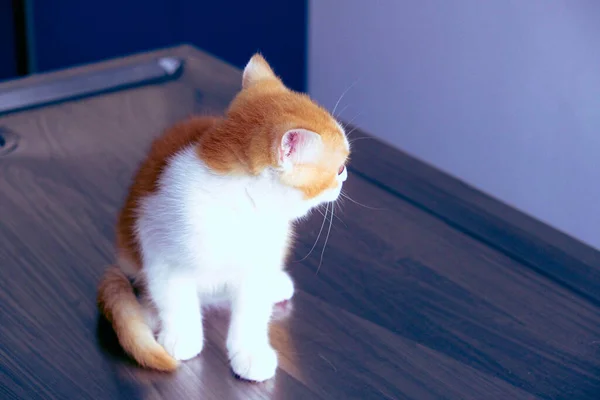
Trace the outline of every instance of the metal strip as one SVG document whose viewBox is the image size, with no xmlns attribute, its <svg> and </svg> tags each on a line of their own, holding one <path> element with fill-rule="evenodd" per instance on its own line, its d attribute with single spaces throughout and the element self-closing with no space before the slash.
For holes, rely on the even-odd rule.
<svg viewBox="0 0 600 400">
<path fill-rule="evenodd" d="M 39 84 L 25 85 L 21 87 L 0 91 L 0 115 L 41 106 L 113 91 L 173 79 L 180 75 L 184 64 L 183 60 L 178 58 L 165 57 L 145 62 L 121 67 L 111 68 L 93 72 L 87 72 Z"/>
</svg>

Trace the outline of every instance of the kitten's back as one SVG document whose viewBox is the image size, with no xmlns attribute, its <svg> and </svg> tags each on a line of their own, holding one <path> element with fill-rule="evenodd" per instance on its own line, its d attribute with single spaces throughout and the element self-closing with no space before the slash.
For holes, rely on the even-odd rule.
<svg viewBox="0 0 600 400">
<path fill-rule="evenodd" d="M 205 133 L 216 125 L 219 119 L 214 117 L 193 117 L 176 124 L 154 140 L 145 159 L 141 164 L 136 173 L 124 205 L 119 215 L 116 236 L 117 240 L 116 244 L 120 258 L 125 259 L 134 271 L 139 271 L 141 264 L 139 244 L 135 235 L 136 211 L 141 199 L 157 191 L 158 187 L 158 182 L 170 158 L 185 148 L 199 141 Z"/>
</svg>

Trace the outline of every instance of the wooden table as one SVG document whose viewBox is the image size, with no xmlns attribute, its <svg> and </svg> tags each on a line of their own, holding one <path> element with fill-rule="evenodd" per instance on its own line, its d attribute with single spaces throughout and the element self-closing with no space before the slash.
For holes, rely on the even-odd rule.
<svg viewBox="0 0 600 400">
<path fill-rule="evenodd" d="M 227 315 L 215 312 L 207 315 L 207 346 L 202 354 L 171 375 L 142 370 L 124 357 L 95 306 L 96 285 L 105 265 L 113 259 L 114 221 L 134 169 L 152 138 L 173 122 L 191 113 L 221 112 L 240 86 L 240 71 L 194 48 L 184 46 L 1 84 L 0 91 L 42 83 L 117 66 L 127 66 L 165 54 L 185 59 L 184 73 L 177 79 L 1 116 L 0 125 L 17 147 L 0 159 L 0 399 L 134 399 L 138 398 L 259 399 L 600 399 L 600 253 L 496 201 L 454 179 L 362 133 L 354 132 L 355 144 L 347 190 L 356 203 L 346 201 L 337 215 L 321 262 L 323 237 L 310 256 L 289 266 L 299 288 L 289 312 L 272 325 L 272 340 L 281 357 L 277 378 L 259 385 L 238 381 L 230 374 L 224 349 Z M 314 243 L 323 219 L 318 215 L 302 225 L 293 259 L 303 259 Z"/>
</svg>

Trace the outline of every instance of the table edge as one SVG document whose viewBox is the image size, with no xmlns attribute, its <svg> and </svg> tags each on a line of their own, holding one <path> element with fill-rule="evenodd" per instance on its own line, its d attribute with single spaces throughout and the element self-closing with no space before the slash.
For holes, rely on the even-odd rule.
<svg viewBox="0 0 600 400">
<path fill-rule="evenodd" d="M 360 129 L 356 129 L 363 136 L 372 140 L 362 140 L 356 144 L 349 170 L 384 190 L 407 201 L 448 224 L 544 275 L 568 287 L 594 303 L 600 304 L 600 251 L 553 227 L 493 197 L 447 173 Z M 136 53 L 15 79 L 0 83 L 0 90 L 9 89 L 16 86 L 38 83 L 88 71 L 105 69 L 115 66 L 126 66 L 140 61 L 167 55 L 188 58 L 203 58 L 210 57 L 229 69 L 237 71 L 241 75 L 241 70 L 225 60 L 188 43 Z M 380 173 L 391 160 L 395 160 L 398 167 L 394 169 L 395 174 L 384 174 Z M 494 225 L 502 232 L 492 232 L 477 225 L 482 219 L 488 223 L 488 228 Z M 388 157 L 372 157 L 377 154 Z M 443 199 L 445 204 L 440 204 L 439 199 Z"/>
</svg>

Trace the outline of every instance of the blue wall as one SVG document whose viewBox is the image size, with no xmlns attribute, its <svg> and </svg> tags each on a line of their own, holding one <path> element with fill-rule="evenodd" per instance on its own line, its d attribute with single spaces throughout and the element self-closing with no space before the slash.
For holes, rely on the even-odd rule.
<svg viewBox="0 0 600 400">
<path fill-rule="evenodd" d="M 11 2 L 7 1 L 0 1 L 0 80 L 4 80 L 16 76 L 16 63 L 14 49 L 13 22 Z"/>
<path fill-rule="evenodd" d="M 210 1 L 194 0 L 117 0 L 89 1 L 73 0 L 49 1 L 38 0 L 33 3 L 33 18 L 36 70 L 40 72 L 132 53 L 186 42 L 193 44 L 239 67 L 243 66 L 254 51 L 261 50 L 290 88 L 305 90 L 307 13 L 307 0 Z"/>
</svg>

